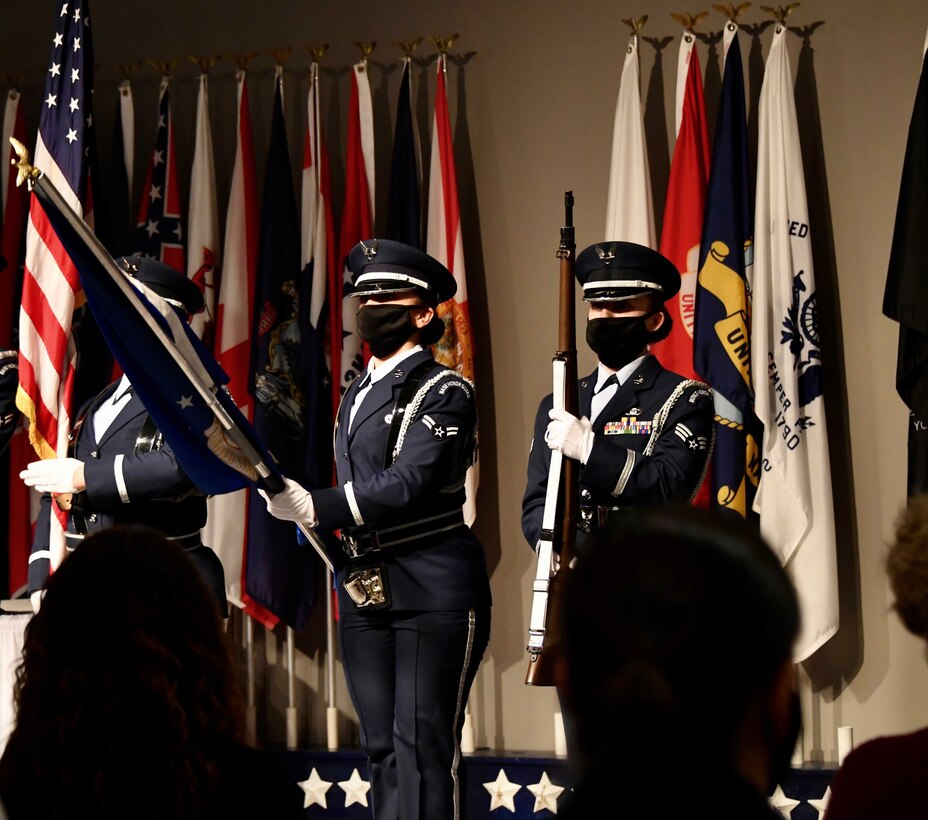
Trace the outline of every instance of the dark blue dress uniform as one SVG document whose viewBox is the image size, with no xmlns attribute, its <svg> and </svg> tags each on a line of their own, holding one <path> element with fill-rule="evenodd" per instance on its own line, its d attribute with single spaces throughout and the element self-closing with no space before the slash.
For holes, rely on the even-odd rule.
<svg viewBox="0 0 928 820">
<path fill-rule="evenodd" d="M 591 515 L 590 526 L 597 527 L 599 516 L 621 508 L 691 500 L 701 484 L 711 452 L 714 413 L 711 392 L 705 385 L 691 381 L 663 368 L 654 356 L 648 355 L 604 407 L 593 423 L 594 443 L 587 463 L 581 466 L 578 478 L 581 512 Z M 553 400 L 549 394 L 540 404 L 535 422 L 533 443 L 528 465 L 528 479 L 522 507 L 522 529 L 527 540 L 534 548 L 540 535 L 551 450 L 543 442 Z M 578 384 L 581 415 L 589 417 L 597 375 L 596 370 Z M 658 415 L 676 392 L 676 396 L 664 418 Z"/>
<path fill-rule="evenodd" d="M 19 415 L 15 405 L 15 398 L 18 382 L 18 351 L 10 350 L 8 351 L 0 351 L 0 453 L 2 453 L 15 431 Z"/>
<path fill-rule="evenodd" d="M 140 525 L 152 527 L 168 538 L 176 541 L 187 551 L 213 595 L 223 617 L 228 615 L 225 580 L 221 562 L 212 549 L 202 544 L 200 531 L 207 519 L 206 499 L 178 464 L 175 454 L 159 433 L 141 401 L 133 393 L 97 441 L 93 414 L 118 390 L 118 381 L 111 384 L 79 410 L 73 429 L 69 456 L 83 462 L 86 489 L 73 495 L 66 531 L 66 545 L 69 550 L 79 546 L 85 535 L 116 525 Z M 123 257 L 116 262 L 131 277 L 137 279 L 186 313 L 195 313 L 203 307 L 202 295 L 196 285 L 185 276 L 162 262 L 142 257 Z M 50 572 L 49 531 L 51 496 L 44 495 L 30 557 L 28 577 L 29 593 L 41 589 Z"/>
<path fill-rule="evenodd" d="M 597 527 L 607 515 L 626 507 L 691 501 L 702 483 L 712 451 L 714 408 L 709 386 L 664 369 L 653 355 L 648 354 L 624 381 L 593 420 L 593 444 L 586 462 L 579 469 L 581 530 Z M 663 303 L 679 291 L 680 275 L 671 262 L 653 249 L 627 242 L 605 242 L 589 246 L 577 256 L 575 273 L 583 292 L 583 300 L 620 314 L 625 302 L 647 296 L 652 314 L 661 311 Z M 544 441 L 552 403 L 551 394 L 541 401 L 536 418 L 522 510 L 522 531 L 533 549 L 540 536 L 551 451 Z M 635 336 L 637 349 L 608 368 L 622 372 L 637 359 L 648 341 L 656 341 L 669 333 L 669 316 L 656 332 L 663 336 Z M 590 417 L 598 372 L 578 381 L 580 416 Z M 604 317 L 599 322 L 619 322 L 627 320 Z M 597 354 L 601 361 L 609 355 L 603 350 Z M 582 532 L 576 544 L 582 549 Z"/>
<path fill-rule="evenodd" d="M 428 349 L 419 349 L 404 358 L 387 357 L 380 366 L 390 368 L 373 381 L 349 426 L 349 417 L 363 379 L 356 380 L 346 392 L 338 414 L 334 441 L 338 487 L 311 492 L 319 529 L 340 531 L 350 558 L 337 570 L 340 644 L 349 691 L 359 718 L 362 745 L 369 757 L 373 814 L 376 820 L 442 820 L 459 816 L 460 737 L 467 697 L 489 637 L 491 596 L 483 547 L 463 520 L 464 476 L 474 457 L 477 416 L 473 384 L 459 374 L 434 362 Z M 356 295 L 419 293 L 432 306 L 454 294 L 454 280 L 445 268 L 422 252 L 396 242 L 373 240 L 356 247 L 350 258 Z M 353 574 L 372 566 L 384 573 L 388 605 L 356 609 L 343 585 Z"/>
</svg>

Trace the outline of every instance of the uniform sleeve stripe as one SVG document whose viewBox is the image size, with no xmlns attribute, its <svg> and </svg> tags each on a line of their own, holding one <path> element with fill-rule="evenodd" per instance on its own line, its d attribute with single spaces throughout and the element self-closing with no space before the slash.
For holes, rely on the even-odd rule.
<svg viewBox="0 0 928 820">
<path fill-rule="evenodd" d="M 123 471 L 124 454 L 118 454 L 114 460 L 114 476 L 118 493 L 122 503 L 127 504 L 130 500 L 128 494 Z"/>
<path fill-rule="evenodd" d="M 347 501 L 355 522 L 356 526 L 363 526 L 364 522 L 356 498 L 353 487 L 351 482 L 347 482 L 344 487 Z"/>
<path fill-rule="evenodd" d="M 29 564 L 39 560 L 51 560 L 51 550 L 40 550 L 30 554 L 28 561 Z"/>
<path fill-rule="evenodd" d="M 636 458 L 636 451 L 627 450 L 627 459 L 618 481 L 612 493 L 615 497 L 623 493 L 633 470 Z"/>
</svg>

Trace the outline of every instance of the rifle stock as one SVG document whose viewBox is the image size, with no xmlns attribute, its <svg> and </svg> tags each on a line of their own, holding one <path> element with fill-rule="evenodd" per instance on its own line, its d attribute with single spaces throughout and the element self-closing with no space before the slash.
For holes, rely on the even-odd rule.
<svg viewBox="0 0 928 820">
<path fill-rule="evenodd" d="M 554 672 L 549 651 L 554 641 L 549 623 L 556 623 L 556 610 L 564 572 L 573 560 L 578 510 L 578 464 L 571 459 L 563 458 L 559 452 L 552 451 L 547 484 L 541 535 L 537 548 L 536 576 L 533 585 L 533 601 L 527 649 L 530 655 L 525 681 L 526 685 L 545 686 L 554 685 Z M 572 214 L 573 194 L 568 190 L 565 194 L 565 223 L 561 230 L 557 256 L 560 261 L 559 280 L 560 284 L 559 303 L 558 348 L 552 361 L 554 406 L 559 407 L 574 415 L 579 415 L 579 402 L 577 388 L 577 366 L 574 274 L 575 244 Z"/>
</svg>

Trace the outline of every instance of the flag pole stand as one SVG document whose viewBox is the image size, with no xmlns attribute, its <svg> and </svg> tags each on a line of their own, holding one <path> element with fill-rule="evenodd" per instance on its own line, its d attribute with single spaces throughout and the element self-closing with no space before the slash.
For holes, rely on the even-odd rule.
<svg viewBox="0 0 928 820">
<path fill-rule="evenodd" d="M 256 743 L 256 735 L 255 675 L 254 634 L 253 619 L 246 614 L 245 619 L 246 672 L 246 693 L 245 726 L 246 740 L 252 745 Z"/>
<path fill-rule="evenodd" d="M 464 724 L 463 723 L 460 745 L 460 751 L 464 754 L 471 754 L 475 752 L 475 732 L 471 712 L 468 704 L 465 709 Z"/>
<path fill-rule="evenodd" d="M 337 750 L 339 746 L 338 739 L 338 714 L 335 702 L 335 621 L 333 609 L 333 574 L 331 568 L 327 568 L 326 575 L 326 640 L 327 644 L 326 655 L 326 677 L 327 699 L 326 719 L 327 739 L 327 748 L 331 751 Z"/>
<path fill-rule="evenodd" d="M 287 748 L 292 749 L 297 748 L 298 738 L 297 710 L 295 704 L 295 676 L 294 661 L 295 657 L 294 636 L 294 630 L 291 626 L 286 629 L 286 646 L 288 681 L 288 705 L 286 711 L 286 722 Z"/>
</svg>

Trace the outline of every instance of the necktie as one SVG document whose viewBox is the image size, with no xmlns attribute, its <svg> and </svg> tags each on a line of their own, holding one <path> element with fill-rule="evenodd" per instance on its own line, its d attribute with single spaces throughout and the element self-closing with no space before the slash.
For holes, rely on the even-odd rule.
<svg viewBox="0 0 928 820">
<path fill-rule="evenodd" d="M 612 374 L 607 378 L 599 388 L 595 391 L 597 394 L 600 393 L 612 385 L 618 385 L 617 374 Z"/>
</svg>

